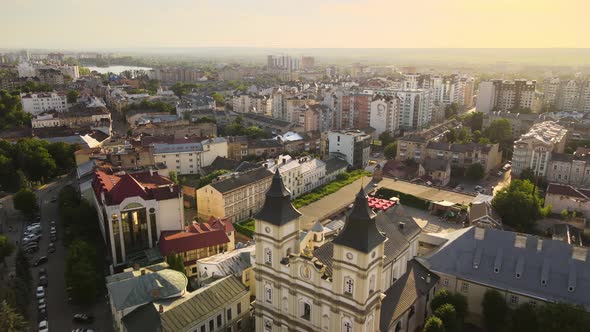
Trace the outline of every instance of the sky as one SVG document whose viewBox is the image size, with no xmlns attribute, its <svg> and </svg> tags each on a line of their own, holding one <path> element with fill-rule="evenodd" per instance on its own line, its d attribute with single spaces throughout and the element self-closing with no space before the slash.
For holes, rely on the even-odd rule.
<svg viewBox="0 0 590 332">
<path fill-rule="evenodd" d="M 80 49 L 164 47 L 253 47 L 278 48 L 590 48 L 590 0 L 291 0 L 13 0 L 1 0 L 0 19 L 0 48 L 25 48 Z"/>
</svg>

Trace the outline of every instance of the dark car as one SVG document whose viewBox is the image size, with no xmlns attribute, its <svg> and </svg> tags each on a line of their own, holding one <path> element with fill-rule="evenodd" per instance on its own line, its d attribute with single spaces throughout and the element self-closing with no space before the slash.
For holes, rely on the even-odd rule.
<svg viewBox="0 0 590 332">
<path fill-rule="evenodd" d="M 39 277 L 39 285 L 45 287 L 49 286 L 48 285 L 48 280 L 46 275 L 43 275 Z"/>
<path fill-rule="evenodd" d="M 86 314 L 82 313 L 78 313 L 73 315 L 73 320 L 74 322 L 85 323 L 91 323 L 94 321 L 94 317 L 91 315 Z"/>
<path fill-rule="evenodd" d="M 56 250 L 55 243 L 50 243 L 48 247 L 48 252 L 50 253 L 54 253 Z"/>
<path fill-rule="evenodd" d="M 40 322 L 46 320 L 47 320 L 47 312 L 46 308 L 43 308 L 38 310 L 38 321 Z"/>
<path fill-rule="evenodd" d="M 36 266 L 34 267 L 39 266 L 48 262 L 48 258 L 47 256 L 43 256 L 41 257 L 32 265 Z"/>
<path fill-rule="evenodd" d="M 45 268 L 39 268 L 38 272 L 39 276 L 46 275 L 47 275 L 47 272 Z"/>
</svg>

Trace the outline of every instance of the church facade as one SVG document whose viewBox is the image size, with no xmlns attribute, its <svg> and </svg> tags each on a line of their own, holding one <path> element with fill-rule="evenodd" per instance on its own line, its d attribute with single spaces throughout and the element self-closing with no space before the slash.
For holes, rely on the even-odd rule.
<svg viewBox="0 0 590 332">
<path fill-rule="evenodd" d="M 429 313 L 428 303 L 436 290 L 437 278 L 413 259 L 417 254 L 420 228 L 412 219 L 404 215 L 403 207 L 399 206 L 374 214 L 368 205 L 368 198 L 363 189 L 358 193 L 344 226 L 333 238 L 327 239 L 322 227 L 317 221 L 311 230 L 302 230 L 300 226 L 301 214 L 290 203 L 290 193 L 285 187 L 278 171 L 273 177 L 263 208 L 256 216 L 256 261 L 255 265 L 256 287 L 255 323 L 257 331 L 266 332 L 289 331 L 339 331 L 346 332 L 369 331 L 413 331 L 422 324 Z"/>
</svg>

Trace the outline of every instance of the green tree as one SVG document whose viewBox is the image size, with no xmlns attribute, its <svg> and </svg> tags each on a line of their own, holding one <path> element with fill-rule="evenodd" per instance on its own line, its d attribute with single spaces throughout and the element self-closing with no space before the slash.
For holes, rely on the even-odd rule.
<svg viewBox="0 0 590 332">
<path fill-rule="evenodd" d="M 537 313 L 534 307 L 530 303 L 526 303 L 521 305 L 514 310 L 511 315 L 510 332 L 535 332 L 539 331 L 538 321 L 537 317 Z"/>
<path fill-rule="evenodd" d="M 444 327 L 446 332 L 459 332 L 462 330 L 460 321 L 458 320 L 457 313 L 453 305 L 449 303 L 446 303 L 436 309 L 434 315 L 442 320 Z"/>
<path fill-rule="evenodd" d="M 396 157 L 397 151 L 397 142 L 395 142 L 388 144 L 384 149 L 384 156 L 389 159 L 392 159 Z"/>
<path fill-rule="evenodd" d="M 79 69 L 79 75 L 82 76 L 87 76 L 91 74 L 91 72 L 89 68 L 83 67 L 80 66 Z"/>
<path fill-rule="evenodd" d="M 567 218 L 569 215 L 569 211 L 567 209 L 563 209 L 560 214 L 561 214 L 561 215 L 563 219 L 567 219 Z"/>
<path fill-rule="evenodd" d="M 482 302 L 483 325 L 488 332 L 502 332 L 507 330 L 508 321 L 510 312 L 505 299 L 497 290 L 487 290 L 484 295 Z"/>
<path fill-rule="evenodd" d="M 444 289 L 440 289 L 437 293 L 433 298 L 430 304 L 430 309 L 434 312 L 440 307 L 446 304 L 452 304 L 457 314 L 458 320 L 459 318 L 462 322 L 466 316 L 468 312 L 468 308 L 467 299 L 463 295 L 456 293 L 451 293 Z"/>
<path fill-rule="evenodd" d="M 543 203 L 541 199 L 538 195 L 538 190 L 534 190 L 533 184 L 527 180 L 513 180 L 510 185 L 497 193 L 491 204 L 501 217 L 504 223 L 515 228 L 518 231 L 532 231 L 538 218 L 544 214 Z"/>
<path fill-rule="evenodd" d="M 76 90 L 69 90 L 67 94 L 67 101 L 69 104 L 73 104 L 77 102 L 77 98 L 78 99 L 80 95 L 78 91 Z"/>
<path fill-rule="evenodd" d="M 466 175 L 470 180 L 475 181 L 481 180 L 484 176 L 485 174 L 485 170 L 484 168 L 481 164 L 477 163 L 473 163 L 467 168 Z"/>
<path fill-rule="evenodd" d="M 75 302 L 87 304 L 93 302 L 98 294 L 97 282 L 97 278 L 100 272 L 96 268 L 95 263 L 97 259 L 96 252 L 92 246 L 86 242 L 81 240 L 76 240 L 68 247 L 68 255 L 66 259 L 65 279 L 67 284 L 72 290 L 72 298 Z"/>
<path fill-rule="evenodd" d="M 460 143 L 469 143 L 471 140 L 471 136 L 470 136 L 468 131 L 467 128 L 463 127 L 462 128 L 456 131 L 456 140 Z"/>
<path fill-rule="evenodd" d="M 29 331 L 29 327 L 27 322 L 22 315 L 21 315 L 5 301 L 0 302 L 0 331 L 13 332 L 22 332 Z"/>
<path fill-rule="evenodd" d="M 175 270 L 184 274 L 186 274 L 184 263 L 182 256 L 181 256 L 174 253 L 169 255 L 165 258 L 169 266 L 169 268 Z"/>
<path fill-rule="evenodd" d="M 10 256 L 13 252 L 15 248 L 15 246 L 9 241 L 8 237 L 4 235 L 0 235 L 0 262 L 5 265 L 5 258 Z"/>
<path fill-rule="evenodd" d="M 218 107 L 224 105 L 225 100 L 223 96 L 223 95 L 218 92 L 214 92 L 211 96 L 215 101 Z"/>
<path fill-rule="evenodd" d="M 452 117 L 458 114 L 459 110 L 459 106 L 457 103 L 453 103 L 445 107 L 445 118 L 447 119 Z"/>
<path fill-rule="evenodd" d="M 252 139 L 260 139 L 269 138 L 270 136 L 267 132 L 260 128 L 256 126 L 250 126 L 245 129 L 244 132 L 245 135 Z"/>
<path fill-rule="evenodd" d="M 475 131 L 479 131 L 482 129 L 483 123 L 483 115 L 485 115 L 481 112 L 472 112 L 467 115 L 464 119 L 463 123 L 468 126 L 471 130 L 472 132 Z"/>
<path fill-rule="evenodd" d="M 49 143 L 45 141 L 31 138 L 26 138 L 18 141 L 15 147 L 15 159 L 17 167 L 23 170 L 27 177 L 28 178 L 34 181 L 41 181 L 46 180 L 54 176 L 57 167 L 55 161 L 52 157 L 47 148 Z"/>
<path fill-rule="evenodd" d="M 522 180 L 527 180 L 531 182 L 532 183 L 536 183 L 537 177 L 535 174 L 535 172 L 530 168 L 526 168 L 521 171 L 520 178 Z"/>
<path fill-rule="evenodd" d="M 422 331 L 423 332 L 446 332 L 443 323 L 441 319 L 435 316 L 430 316 L 426 321 L 425 325 Z"/>
<path fill-rule="evenodd" d="M 23 112 L 21 102 L 19 94 L 11 94 L 5 90 L 0 90 L 0 129 L 5 129 L 20 128 L 30 126 L 31 114 Z"/>
<path fill-rule="evenodd" d="M 74 152 L 80 147 L 77 145 L 68 144 L 63 142 L 56 142 L 54 143 L 50 143 L 47 147 L 48 152 L 56 163 L 56 171 L 61 174 L 68 172 L 76 167 Z"/>
<path fill-rule="evenodd" d="M 34 192 L 27 188 L 21 188 L 13 197 L 13 205 L 14 209 L 18 210 L 22 213 L 27 216 L 32 216 L 36 212 L 38 208 L 37 201 L 37 197 Z"/>
<path fill-rule="evenodd" d="M 538 307 L 538 322 L 539 332 L 585 332 L 590 331 L 590 314 L 583 309 L 570 304 L 560 303 L 549 303 Z"/>
<path fill-rule="evenodd" d="M 512 134 L 510 122 L 506 119 L 499 119 L 493 121 L 488 128 L 485 128 L 484 135 L 489 138 L 491 142 L 495 143 L 499 143 L 507 141 L 512 139 Z"/>
<path fill-rule="evenodd" d="M 28 258 L 22 248 L 19 248 L 16 255 L 15 264 L 15 271 L 16 277 L 14 283 L 15 300 L 16 309 L 26 317 L 29 309 L 29 306 L 32 295 L 32 278 L 30 264 Z"/>
<path fill-rule="evenodd" d="M 393 142 L 394 140 L 394 139 L 390 132 L 386 131 L 382 133 L 378 137 L 381 142 L 382 146 L 386 146 Z"/>
<path fill-rule="evenodd" d="M 455 129 L 454 128 L 450 128 L 445 134 L 445 138 L 447 142 L 452 143 L 454 143 L 456 140 L 457 142 L 457 133 Z"/>
</svg>

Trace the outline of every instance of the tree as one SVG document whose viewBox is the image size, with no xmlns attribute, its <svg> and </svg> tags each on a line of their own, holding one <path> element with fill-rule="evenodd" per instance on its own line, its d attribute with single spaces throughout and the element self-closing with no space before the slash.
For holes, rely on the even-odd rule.
<svg viewBox="0 0 590 332">
<path fill-rule="evenodd" d="M 21 315 L 4 300 L 0 304 L 0 331 L 13 332 L 21 332 L 28 331 L 29 327 L 27 322 L 22 315 Z"/>
<path fill-rule="evenodd" d="M 462 127 L 462 128 L 456 131 L 456 140 L 460 143 L 469 143 L 471 140 L 469 133 L 465 127 Z"/>
<path fill-rule="evenodd" d="M 175 270 L 184 274 L 186 274 L 184 263 L 182 256 L 172 253 L 166 257 L 166 260 L 169 266 L 169 268 Z"/>
<path fill-rule="evenodd" d="M 17 168 L 22 169 L 26 176 L 33 181 L 42 181 L 50 178 L 54 176 L 57 167 L 55 162 L 48 150 L 49 143 L 45 141 L 31 138 L 18 140 L 15 147 L 15 157 L 14 157 Z"/>
<path fill-rule="evenodd" d="M 258 139 L 269 138 L 270 136 L 267 132 L 260 128 L 256 126 L 250 126 L 245 129 L 244 132 L 245 135 L 252 139 Z"/>
<path fill-rule="evenodd" d="M 427 320 L 423 329 L 422 332 L 446 332 L 443 323 L 441 319 L 435 316 L 430 316 Z"/>
<path fill-rule="evenodd" d="M 0 235 L 0 262 L 5 265 L 5 258 L 9 256 L 14 252 L 15 246 L 9 241 L 8 237 L 4 235 Z"/>
<path fill-rule="evenodd" d="M 38 209 L 37 200 L 36 194 L 28 188 L 21 188 L 13 197 L 13 205 L 14 209 L 21 211 L 24 215 L 28 216 L 32 216 Z"/>
<path fill-rule="evenodd" d="M 430 304 L 430 307 L 433 312 L 437 310 L 440 307 L 445 304 L 452 304 L 455 309 L 458 318 L 462 321 L 467 314 L 467 299 L 463 295 L 456 293 L 451 293 L 444 289 L 440 289 L 437 293 L 433 298 Z"/>
<path fill-rule="evenodd" d="M 218 92 L 214 92 L 211 96 L 215 101 L 218 107 L 223 105 L 225 100 L 224 99 L 223 95 L 222 95 Z"/>
<path fill-rule="evenodd" d="M 583 309 L 573 305 L 564 303 L 548 303 L 538 308 L 538 331 L 543 332 L 585 332 L 590 331 L 590 314 Z"/>
<path fill-rule="evenodd" d="M 450 128 L 445 134 L 445 138 L 447 142 L 452 143 L 454 143 L 457 139 L 456 131 L 454 128 Z"/>
<path fill-rule="evenodd" d="M 483 321 L 486 331 L 493 332 L 491 331 L 498 332 L 506 331 L 509 315 L 509 309 L 505 299 L 498 291 L 489 289 L 485 293 L 482 302 L 483 312 Z"/>
<path fill-rule="evenodd" d="M 382 133 L 378 137 L 381 142 L 382 147 L 383 146 L 386 146 L 393 142 L 394 140 L 390 132 L 386 131 Z"/>
<path fill-rule="evenodd" d="M 459 106 L 457 103 L 453 103 L 445 107 L 445 118 L 447 119 L 453 116 L 458 114 L 459 110 Z"/>
<path fill-rule="evenodd" d="M 23 127 L 30 126 L 31 114 L 23 112 L 21 102 L 19 94 L 12 94 L 5 90 L 0 90 L 0 129 L 22 128 Z"/>
<path fill-rule="evenodd" d="M 510 122 L 506 119 L 499 119 L 493 121 L 490 125 L 484 132 L 485 136 L 489 138 L 491 142 L 495 143 L 499 143 L 507 141 L 512 139 L 512 134 Z"/>
<path fill-rule="evenodd" d="M 397 142 L 394 142 L 387 145 L 384 150 L 384 156 L 389 159 L 392 159 L 396 157 L 397 151 Z"/>
<path fill-rule="evenodd" d="M 472 132 L 475 131 L 479 131 L 482 129 L 483 123 L 483 115 L 485 115 L 481 112 L 472 112 L 467 115 L 464 119 L 463 123 L 468 126 L 471 130 Z"/>
<path fill-rule="evenodd" d="M 522 170 L 520 175 L 520 179 L 529 181 L 532 183 L 536 183 L 537 177 L 535 174 L 535 172 L 530 168 L 526 168 Z"/>
<path fill-rule="evenodd" d="M 80 240 L 76 240 L 69 246 L 68 255 L 66 259 L 65 279 L 67 284 L 72 290 L 72 297 L 75 302 L 80 303 L 92 303 L 98 294 L 97 282 L 97 277 L 100 273 L 96 268 L 96 264 L 97 258 L 95 249 L 91 245 L 84 241 Z"/>
<path fill-rule="evenodd" d="M 537 315 L 535 308 L 530 303 L 525 303 L 516 308 L 511 315 L 511 321 L 510 328 L 511 332 L 535 332 L 539 331 Z"/>
<path fill-rule="evenodd" d="M 479 180 L 483 178 L 485 174 L 485 170 L 483 166 L 481 164 L 477 163 L 473 163 L 467 168 L 466 175 L 470 180 L 475 181 Z"/>
<path fill-rule="evenodd" d="M 543 203 L 532 183 L 527 180 L 513 180 L 509 186 L 497 193 L 492 202 L 492 206 L 502 218 L 504 223 L 513 227 L 518 231 L 529 231 L 533 230 L 537 219 L 544 214 Z"/>
<path fill-rule="evenodd" d="M 458 320 L 457 313 L 453 305 L 447 302 L 435 310 L 434 315 L 439 318 L 440 318 L 443 323 L 446 332 L 459 332 L 462 330 L 460 321 Z"/>
<path fill-rule="evenodd" d="M 56 142 L 54 143 L 50 143 L 47 147 L 48 152 L 55 161 L 56 165 L 56 169 L 60 174 L 65 173 L 73 169 L 76 165 L 74 153 L 79 147 L 78 145 L 74 144 L 69 144 L 62 142 Z"/>
<path fill-rule="evenodd" d="M 77 100 L 80 95 L 78 91 L 76 90 L 69 90 L 67 94 L 67 102 L 70 104 L 74 104 L 78 101 Z"/>
</svg>

